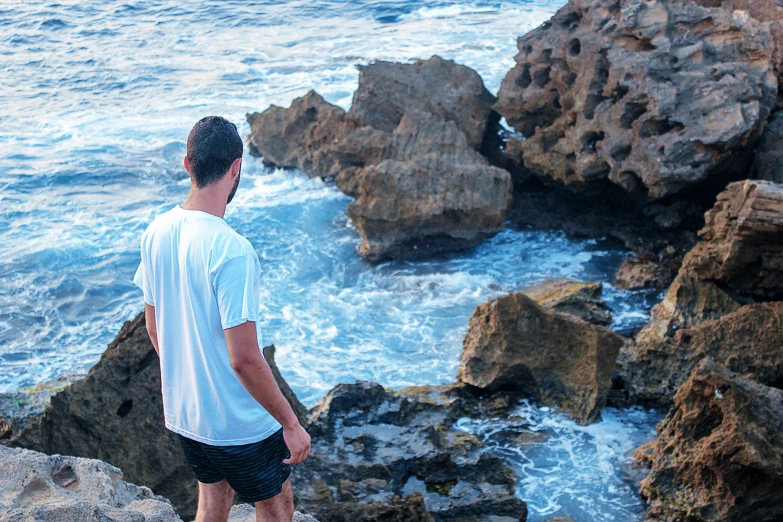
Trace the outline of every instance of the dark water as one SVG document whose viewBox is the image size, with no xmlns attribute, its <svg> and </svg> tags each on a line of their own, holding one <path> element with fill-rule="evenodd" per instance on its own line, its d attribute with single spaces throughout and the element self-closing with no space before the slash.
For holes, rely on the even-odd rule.
<svg viewBox="0 0 783 522">
<path fill-rule="evenodd" d="M 142 309 L 141 295 L 130 281 L 138 261 L 138 237 L 151 218 L 182 201 L 189 185 L 181 164 L 188 129 L 201 116 L 220 113 L 238 123 L 246 134 L 245 113 L 284 104 L 314 88 L 332 102 L 348 107 L 357 79 L 356 65 L 379 59 L 406 61 L 438 54 L 475 68 L 493 93 L 514 61 L 515 38 L 547 19 L 563 2 L 452 2 L 424 1 L 102 2 L 29 2 L 0 5 L 0 210 L 0 392 L 28 386 L 92 366 L 123 323 Z M 611 274 L 627 254 L 599 241 L 577 241 L 556 233 L 507 230 L 471 251 L 441 259 L 369 266 L 354 252 L 359 238 L 343 214 L 349 200 L 332 186 L 296 173 L 271 172 L 249 157 L 244 161 L 242 186 L 226 220 L 254 243 L 264 266 L 262 341 L 277 344 L 283 373 L 306 403 L 312 403 L 336 383 L 369 378 L 390 386 L 453 381 L 467 321 L 475 306 L 491 297 L 556 276 L 602 281 L 619 330 L 633 328 L 645 322 L 654 296 L 624 292 L 610 286 Z M 569 443 L 574 450 L 564 453 L 550 445 L 542 446 L 537 470 L 558 469 L 562 484 L 520 483 L 520 494 L 532 504 L 531 521 L 565 513 L 579 520 L 638 520 L 642 505 L 619 472 L 631 442 L 648 438 L 655 419 L 644 412 L 612 412 L 610 418 L 586 431 L 552 413 L 542 417 L 558 423 L 551 441 L 622 439 L 608 447 L 602 477 L 586 480 L 585 446 Z M 522 468 L 525 477 L 536 477 L 531 468 Z"/>
</svg>

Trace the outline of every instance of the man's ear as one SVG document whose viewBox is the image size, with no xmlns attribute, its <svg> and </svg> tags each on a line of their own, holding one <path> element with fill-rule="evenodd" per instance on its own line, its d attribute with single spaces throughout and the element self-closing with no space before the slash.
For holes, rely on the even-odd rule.
<svg viewBox="0 0 783 522">
<path fill-rule="evenodd" d="M 239 175 L 241 168 L 242 157 L 235 159 L 231 166 L 230 170 L 230 174 L 232 179 L 235 179 L 237 175 Z"/>
<path fill-rule="evenodd" d="M 186 171 L 190 175 L 192 175 L 191 170 L 189 159 L 186 155 L 184 158 L 183 164 Z"/>
</svg>

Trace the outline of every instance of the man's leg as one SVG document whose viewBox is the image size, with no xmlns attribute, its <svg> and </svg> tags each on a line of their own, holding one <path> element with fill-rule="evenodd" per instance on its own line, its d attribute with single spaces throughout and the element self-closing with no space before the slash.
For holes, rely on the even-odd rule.
<svg viewBox="0 0 783 522">
<path fill-rule="evenodd" d="M 290 480 L 287 480 L 283 483 L 281 493 L 269 499 L 255 503 L 256 511 L 256 522 L 289 522 L 292 520 L 294 511 L 293 496 Z"/>
<path fill-rule="evenodd" d="M 211 484 L 198 483 L 199 487 L 199 493 L 197 513 L 195 522 L 226 522 L 233 502 L 234 491 L 225 479 L 219 482 Z"/>
</svg>

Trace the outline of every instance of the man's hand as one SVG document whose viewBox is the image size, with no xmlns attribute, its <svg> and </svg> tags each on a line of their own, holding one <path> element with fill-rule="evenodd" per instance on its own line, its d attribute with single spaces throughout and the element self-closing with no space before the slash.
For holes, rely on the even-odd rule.
<svg viewBox="0 0 783 522">
<path fill-rule="evenodd" d="M 297 424 L 289 428 L 284 428 L 283 434 L 284 440 L 291 454 L 290 458 L 283 460 L 283 464 L 290 464 L 294 465 L 303 462 L 309 456 L 311 447 L 311 438 L 304 428 Z"/>
</svg>

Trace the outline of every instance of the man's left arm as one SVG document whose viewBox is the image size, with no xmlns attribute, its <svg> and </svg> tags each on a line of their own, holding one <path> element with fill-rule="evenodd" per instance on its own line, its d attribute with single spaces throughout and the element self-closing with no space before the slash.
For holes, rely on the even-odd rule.
<svg viewBox="0 0 783 522">
<path fill-rule="evenodd" d="M 146 303 L 145 304 L 145 322 L 147 331 L 154 348 L 159 357 L 160 355 L 157 334 L 157 328 L 155 314 L 155 307 Z"/>
</svg>

